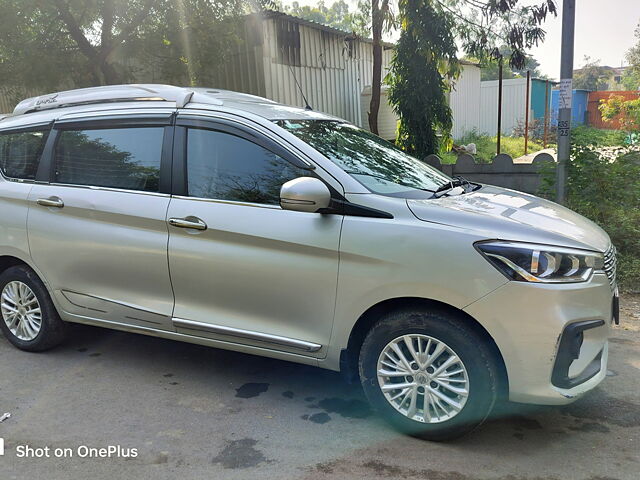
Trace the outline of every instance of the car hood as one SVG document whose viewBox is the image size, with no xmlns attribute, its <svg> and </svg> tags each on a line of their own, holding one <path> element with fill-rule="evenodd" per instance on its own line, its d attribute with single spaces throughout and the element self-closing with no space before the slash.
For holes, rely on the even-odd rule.
<svg viewBox="0 0 640 480">
<path fill-rule="evenodd" d="M 532 242 L 601 251 L 606 251 L 611 243 L 606 232 L 590 220 L 570 210 L 555 203 L 535 196 L 498 187 L 485 185 L 479 190 L 462 195 L 423 200 L 407 200 L 408 207 L 419 220 L 471 229 L 480 233 L 488 239 L 495 239 Z"/>
</svg>

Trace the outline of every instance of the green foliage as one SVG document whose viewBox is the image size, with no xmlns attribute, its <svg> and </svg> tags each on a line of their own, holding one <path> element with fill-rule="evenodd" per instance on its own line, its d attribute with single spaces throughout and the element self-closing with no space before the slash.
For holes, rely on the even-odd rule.
<svg viewBox="0 0 640 480">
<path fill-rule="evenodd" d="M 477 162 L 488 163 L 496 156 L 497 144 L 497 136 L 481 135 L 476 132 L 470 132 L 454 142 L 459 145 L 467 145 L 472 142 L 476 145 L 477 153 L 475 156 Z M 524 137 L 517 137 L 501 136 L 501 152 L 509 155 L 513 158 L 517 158 L 524 155 Z M 528 145 L 529 153 L 535 152 L 543 148 L 542 144 L 531 139 L 529 139 Z"/>
<path fill-rule="evenodd" d="M 611 71 L 609 67 L 600 66 L 600 59 L 592 59 L 585 55 L 584 60 L 585 64 L 579 69 L 574 71 L 573 84 L 573 89 L 583 89 L 593 91 L 604 90 L 608 90 L 608 82 L 611 76 Z"/>
<path fill-rule="evenodd" d="M 571 141 L 572 145 L 585 147 L 590 146 L 606 147 L 623 145 L 625 142 L 626 133 L 619 130 L 610 130 L 598 129 L 582 125 L 571 128 Z"/>
<path fill-rule="evenodd" d="M 623 84 L 627 90 L 636 90 L 640 89 L 640 22 L 635 30 L 636 44 L 629 49 L 626 54 L 626 58 L 629 63 L 629 67 L 623 77 Z"/>
<path fill-rule="evenodd" d="M 634 68 L 630 67 L 624 73 L 622 77 L 622 83 L 625 90 L 632 90 L 630 91 L 640 90 L 640 64 L 638 68 Z"/>
<path fill-rule="evenodd" d="M 466 53 L 483 61 L 504 57 L 497 46 L 505 44 L 508 51 L 508 64 L 516 71 L 527 68 L 527 56 L 524 50 L 534 46 L 544 39 L 545 31 L 540 27 L 548 15 L 557 15 L 555 0 L 548 0 L 525 4 L 517 0 L 480 2 L 471 2 L 464 0 L 398 0 L 398 16 L 401 32 L 387 80 L 390 87 L 389 99 L 400 119 L 397 143 L 411 154 L 421 157 L 447 149 L 451 144 L 450 132 L 452 123 L 450 109 L 446 98 L 451 86 L 450 82 L 457 77 L 460 69 L 456 55 L 459 42 Z M 374 9 L 378 0 L 373 0 Z"/>
<path fill-rule="evenodd" d="M 612 95 L 607 99 L 603 99 L 598 107 L 605 122 L 612 122 L 617 117 L 623 130 L 631 132 L 640 130 L 640 98 L 633 100 L 626 100 L 622 95 Z"/>
<path fill-rule="evenodd" d="M 288 14 L 311 21 L 342 30 L 346 32 L 353 32 L 364 37 L 369 37 L 371 28 L 371 14 L 369 1 L 359 0 L 355 11 L 350 11 L 349 4 L 343 0 L 337 0 L 331 6 L 327 7 L 324 1 L 320 0 L 315 6 L 302 6 L 296 1 L 292 2 L 291 5 L 285 5 L 280 9 Z"/>
<path fill-rule="evenodd" d="M 457 50 L 453 33 L 453 17 L 429 0 L 400 0 L 399 5 L 402 31 L 393 56 L 390 74 L 388 78 L 389 90 L 389 99 L 399 117 L 398 144 L 409 153 L 419 158 L 423 158 L 430 154 L 440 151 L 442 143 L 448 142 L 452 123 L 451 111 L 449 107 L 446 94 L 451 88 L 448 79 L 458 74 L 459 68 L 456 56 Z M 438 131 L 442 134 L 442 138 L 438 138 Z"/>
<path fill-rule="evenodd" d="M 138 81 L 162 81 L 168 83 L 206 82 L 207 74 L 239 41 L 236 32 L 238 16 L 248 10 L 243 0 L 182 0 L 177 3 L 170 0 L 0 0 L 0 84 L 45 92 L 57 89 Z"/>
<path fill-rule="evenodd" d="M 481 81 L 499 80 L 499 60 L 493 59 L 487 59 L 481 63 Z M 503 80 L 517 78 L 517 74 L 507 66 L 503 66 Z"/>
<path fill-rule="evenodd" d="M 597 223 L 609 234 L 618 251 L 618 277 L 620 286 L 624 289 L 636 291 L 640 289 L 640 153 L 622 147 L 616 150 L 612 160 L 610 155 L 604 155 L 595 147 L 576 146 L 573 150 L 568 170 L 567 195 L 567 206 Z M 546 169 L 543 173 L 543 195 L 551 197 L 554 190 L 555 176 L 553 169 Z"/>
<path fill-rule="evenodd" d="M 487 1 L 463 0 L 432 0 L 455 18 L 455 34 L 466 53 L 484 61 L 501 58 L 516 71 L 526 70 L 527 61 L 529 57 L 525 52 L 544 40 L 546 33 L 541 27 L 548 15 L 557 16 L 556 0 L 544 0 L 522 2 L 518 0 L 491 0 Z"/>
<path fill-rule="evenodd" d="M 503 66 L 503 79 L 511 79 L 526 76 L 527 71 L 530 71 L 532 78 L 547 78 L 539 69 L 540 63 L 532 56 L 526 55 L 525 65 L 519 69 L 514 69 L 507 64 Z M 499 80 L 499 60 L 494 58 L 487 58 L 482 61 L 473 57 L 466 57 L 467 60 L 475 62 L 481 63 L 481 81 Z M 504 57 L 509 57 L 512 52 L 506 45 L 499 48 L 500 55 Z"/>
</svg>

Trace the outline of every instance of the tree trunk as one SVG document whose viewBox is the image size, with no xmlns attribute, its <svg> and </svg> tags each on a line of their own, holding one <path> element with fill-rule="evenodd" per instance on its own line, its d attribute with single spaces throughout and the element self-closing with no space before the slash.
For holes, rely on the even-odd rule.
<svg viewBox="0 0 640 480">
<path fill-rule="evenodd" d="M 370 131 L 376 135 L 379 133 L 378 128 L 378 117 L 380 105 L 382 73 L 382 29 L 384 19 L 377 0 L 372 0 L 372 25 L 373 47 L 373 65 L 371 98 L 368 118 Z"/>
<path fill-rule="evenodd" d="M 106 60 L 101 63 L 100 68 L 104 82 L 105 85 L 110 85 L 123 83 L 121 78 L 117 71 L 112 64 Z"/>
</svg>

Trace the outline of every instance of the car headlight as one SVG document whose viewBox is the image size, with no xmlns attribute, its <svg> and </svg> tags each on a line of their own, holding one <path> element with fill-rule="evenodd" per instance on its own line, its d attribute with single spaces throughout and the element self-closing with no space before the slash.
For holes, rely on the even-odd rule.
<svg viewBox="0 0 640 480">
<path fill-rule="evenodd" d="M 561 283 L 582 282 L 588 280 L 594 271 L 604 269 L 604 256 L 600 253 L 568 248 L 515 242 L 499 241 L 476 242 L 475 246 L 491 264 L 511 280 L 541 283 Z"/>
</svg>

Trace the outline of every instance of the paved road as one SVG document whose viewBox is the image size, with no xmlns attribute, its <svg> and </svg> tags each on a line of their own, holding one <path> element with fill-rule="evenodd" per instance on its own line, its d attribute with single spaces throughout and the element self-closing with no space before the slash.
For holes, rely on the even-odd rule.
<svg viewBox="0 0 640 480">
<path fill-rule="evenodd" d="M 0 413 L 11 412 L 12 417 L 0 424 L 0 437 L 5 437 L 6 455 L 0 458 L 0 479 L 110 479 L 192 479 L 305 479 L 396 478 L 440 480 L 623 480 L 640 478 L 640 297 L 626 297 L 624 301 L 624 327 L 616 330 L 611 346 L 610 377 L 593 393 L 569 407 L 523 410 L 486 424 L 481 430 L 457 442 L 438 445 L 397 434 L 370 412 L 358 388 L 346 385 L 338 374 L 298 365 L 153 338 L 77 326 L 66 345 L 44 355 L 19 352 L 0 337 Z M 78 446 L 103 447 L 108 444 L 137 449 L 137 458 L 79 458 Z M 37 447 L 72 448 L 73 458 L 17 459 L 17 444 Z"/>
</svg>

